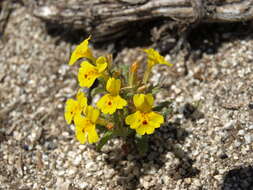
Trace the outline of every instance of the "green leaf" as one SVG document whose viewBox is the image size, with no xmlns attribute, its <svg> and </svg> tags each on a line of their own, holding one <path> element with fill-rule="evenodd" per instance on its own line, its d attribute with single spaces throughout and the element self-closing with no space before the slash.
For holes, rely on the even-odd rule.
<svg viewBox="0 0 253 190">
<path fill-rule="evenodd" d="M 123 64 L 119 64 L 121 65 L 118 65 L 120 69 L 122 69 L 123 74 L 128 74 L 129 70 L 129 65 Z"/>
<path fill-rule="evenodd" d="M 155 111 L 160 111 L 164 108 L 168 108 L 168 106 L 173 102 L 169 101 L 165 101 L 160 103 L 152 109 Z"/>
<path fill-rule="evenodd" d="M 171 108 L 167 108 L 163 109 L 161 113 L 165 118 L 169 115 L 173 114 L 173 109 Z"/>
<path fill-rule="evenodd" d="M 97 124 L 96 125 L 96 130 L 97 128 L 100 133 L 104 133 L 108 131 L 108 129 L 104 126 Z"/>
<path fill-rule="evenodd" d="M 104 135 L 100 140 L 96 148 L 97 148 L 98 151 L 100 151 L 103 146 L 108 142 L 108 140 L 112 139 L 114 137 L 114 133 L 111 131 L 107 131 Z"/>
<path fill-rule="evenodd" d="M 154 95 L 158 93 L 160 90 L 161 92 L 161 87 L 157 86 L 158 87 L 154 87 L 151 91 L 152 95 Z"/>
<path fill-rule="evenodd" d="M 92 97 L 97 94 L 100 94 L 106 92 L 104 88 L 100 86 L 99 87 L 92 89 L 91 94 Z"/>
</svg>

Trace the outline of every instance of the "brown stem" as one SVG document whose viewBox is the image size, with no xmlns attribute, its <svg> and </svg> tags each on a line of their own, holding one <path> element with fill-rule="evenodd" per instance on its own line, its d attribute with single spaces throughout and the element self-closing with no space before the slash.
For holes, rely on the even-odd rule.
<svg viewBox="0 0 253 190">
<path fill-rule="evenodd" d="M 49 4 L 33 8 L 33 14 L 38 17 L 44 20 L 65 25 L 69 25 L 76 29 L 82 28 L 87 32 L 92 34 L 97 40 L 102 40 L 109 36 L 117 37 L 123 35 L 127 30 L 129 23 L 138 22 L 142 22 L 159 18 L 168 18 L 168 22 L 171 21 L 190 23 L 203 22 L 233 22 L 244 21 L 253 19 L 253 0 L 84 0 L 68 1 L 56 0 L 58 1 L 53 1 Z"/>
</svg>

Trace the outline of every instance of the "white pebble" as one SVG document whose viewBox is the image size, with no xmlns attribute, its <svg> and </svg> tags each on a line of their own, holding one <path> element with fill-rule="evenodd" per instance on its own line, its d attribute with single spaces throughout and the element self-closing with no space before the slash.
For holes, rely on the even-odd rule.
<svg viewBox="0 0 253 190">
<path fill-rule="evenodd" d="M 73 167 L 69 169 L 68 169 L 66 173 L 69 177 L 70 176 L 74 175 L 77 171 L 77 169 Z"/>
<path fill-rule="evenodd" d="M 243 130 L 239 130 L 238 133 L 238 135 L 245 135 L 245 131 Z"/>
<path fill-rule="evenodd" d="M 65 174 L 65 170 L 60 170 L 58 173 L 59 176 L 63 176 Z"/>
<path fill-rule="evenodd" d="M 73 164 L 76 166 L 78 166 L 80 163 L 82 159 L 82 157 L 83 156 L 80 155 L 76 156 L 77 157 L 73 160 Z"/>
<path fill-rule="evenodd" d="M 245 141 L 246 144 L 250 144 L 252 141 L 252 136 L 250 134 L 246 134 L 244 137 Z"/>
<path fill-rule="evenodd" d="M 96 171 L 97 170 L 97 166 L 96 163 L 92 162 L 88 162 L 85 167 L 86 167 L 87 170 L 92 171 Z"/>
<path fill-rule="evenodd" d="M 224 128 L 227 129 L 233 128 L 233 127 L 235 123 L 235 122 L 236 121 L 232 120 L 230 121 L 224 125 Z"/>
<path fill-rule="evenodd" d="M 86 189 L 88 187 L 88 183 L 84 182 L 80 182 L 82 183 L 79 183 L 79 187 L 82 189 Z"/>
<path fill-rule="evenodd" d="M 202 94 L 203 96 L 202 92 L 198 92 L 194 94 L 193 99 L 194 101 L 198 101 L 202 99 Z"/>
</svg>

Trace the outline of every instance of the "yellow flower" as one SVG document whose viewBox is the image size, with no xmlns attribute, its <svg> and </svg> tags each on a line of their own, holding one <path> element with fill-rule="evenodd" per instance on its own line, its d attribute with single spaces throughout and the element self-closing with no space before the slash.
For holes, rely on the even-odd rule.
<svg viewBox="0 0 253 190">
<path fill-rule="evenodd" d="M 172 66 L 172 64 L 165 60 L 165 58 L 158 53 L 160 52 L 158 52 L 152 48 L 148 49 L 144 49 L 144 52 L 146 52 L 148 57 L 148 66 L 151 67 L 152 67 L 157 64 L 165 64 L 169 66 Z"/>
<path fill-rule="evenodd" d="M 65 119 L 68 124 L 70 124 L 75 117 L 75 116 L 80 115 L 83 111 L 84 113 L 87 106 L 87 98 L 86 98 L 84 93 L 79 90 L 76 96 L 77 100 L 72 99 L 68 99 L 65 106 L 65 114 L 64 112 Z"/>
<path fill-rule="evenodd" d="M 146 94 L 148 95 L 142 94 L 136 94 L 138 95 L 134 95 L 134 104 L 137 110 L 135 113 L 131 114 L 126 117 L 125 121 L 127 125 L 130 125 L 130 129 L 131 128 L 136 130 L 137 134 L 142 135 L 147 134 L 151 134 L 154 132 L 155 128 L 159 128 L 162 123 L 164 123 L 164 119 L 162 115 L 159 114 L 152 111 L 152 108 L 154 100 L 151 94 Z"/>
<path fill-rule="evenodd" d="M 86 143 L 88 140 L 88 143 L 94 143 L 98 141 L 99 139 L 98 135 L 96 131 L 96 123 L 98 119 L 99 115 L 99 110 L 96 109 L 91 106 L 88 106 L 86 110 L 85 116 L 79 115 L 76 118 L 75 116 L 74 122 L 76 127 L 75 131 L 77 140 L 82 144 Z"/>
<path fill-rule="evenodd" d="M 127 105 L 127 101 L 120 97 L 119 93 L 121 85 L 121 81 L 119 79 L 111 78 L 107 81 L 106 88 L 106 89 L 109 93 L 104 95 L 97 103 L 97 107 L 105 114 L 110 113 L 108 114 L 113 114 L 117 109 L 121 109 L 125 106 Z"/>
<path fill-rule="evenodd" d="M 91 87 L 94 82 L 98 77 L 102 76 L 102 75 L 105 70 L 107 66 L 106 58 L 104 57 L 99 57 L 96 61 L 96 66 L 95 66 L 91 64 L 87 61 L 83 61 L 81 64 L 81 66 L 79 69 L 78 75 L 79 85 L 82 87 Z"/>
<path fill-rule="evenodd" d="M 86 58 L 92 61 L 96 60 L 95 59 L 93 56 L 91 49 L 88 47 L 90 36 L 86 39 L 80 44 L 76 47 L 71 56 L 69 63 L 69 65 L 73 65 L 78 59 L 82 58 Z"/>
<path fill-rule="evenodd" d="M 152 67 L 157 64 L 164 64 L 170 66 L 172 66 L 172 64 L 165 60 L 165 58 L 159 54 L 160 53 L 156 51 L 152 48 L 148 49 L 144 49 L 144 52 L 146 52 L 148 57 L 147 58 L 147 65 L 144 75 L 143 79 L 143 83 L 146 84 L 148 81 L 149 76 L 151 72 Z"/>
</svg>

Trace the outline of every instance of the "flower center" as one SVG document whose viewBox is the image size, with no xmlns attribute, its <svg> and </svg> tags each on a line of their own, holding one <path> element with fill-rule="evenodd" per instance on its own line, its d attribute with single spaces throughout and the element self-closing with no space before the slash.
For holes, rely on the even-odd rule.
<svg viewBox="0 0 253 190">
<path fill-rule="evenodd" d="M 145 120 L 143 121 L 142 122 L 143 125 L 147 125 L 149 123 Z"/>
<path fill-rule="evenodd" d="M 98 74 L 98 71 L 96 69 L 92 69 L 94 70 L 91 70 L 87 72 L 84 74 L 84 78 L 89 80 L 90 78 Z"/>
<path fill-rule="evenodd" d="M 109 100 L 108 105 L 111 106 L 112 104 L 111 100 L 110 102 Z"/>
</svg>

